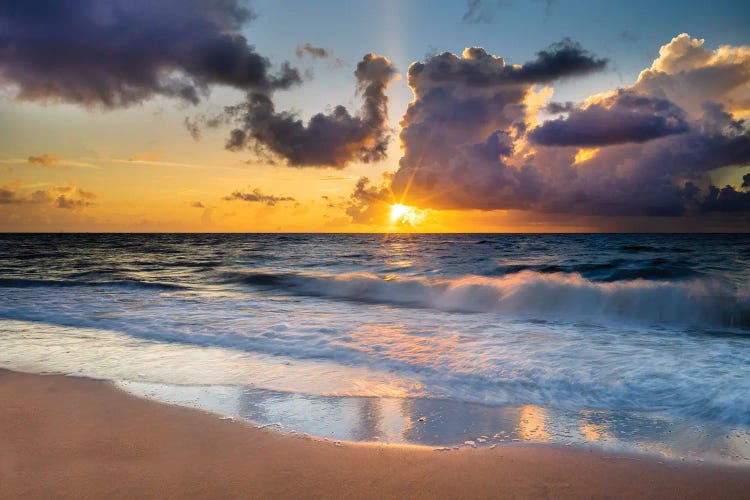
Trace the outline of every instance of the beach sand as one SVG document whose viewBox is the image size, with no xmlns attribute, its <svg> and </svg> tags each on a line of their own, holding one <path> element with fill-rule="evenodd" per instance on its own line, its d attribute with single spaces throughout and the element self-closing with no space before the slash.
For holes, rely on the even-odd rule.
<svg viewBox="0 0 750 500">
<path fill-rule="evenodd" d="M 205 412 L 148 401 L 128 395 L 107 382 L 58 376 L 38 376 L 0 370 L 0 498 L 421 498 L 548 498 L 646 498 L 750 498 L 750 466 L 725 466 L 663 462 L 647 457 L 606 454 L 596 451 L 539 445 L 523 445 L 441 452 L 426 448 L 373 444 L 335 443 L 280 434 L 241 422 L 224 420 Z"/>
</svg>

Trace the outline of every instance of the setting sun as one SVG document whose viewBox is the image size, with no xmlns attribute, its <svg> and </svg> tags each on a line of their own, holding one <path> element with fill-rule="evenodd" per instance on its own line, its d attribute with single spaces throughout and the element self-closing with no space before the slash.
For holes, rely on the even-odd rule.
<svg viewBox="0 0 750 500">
<path fill-rule="evenodd" d="M 415 208 L 401 204 L 395 204 L 391 206 L 390 216 L 392 224 L 407 225 L 415 225 L 420 222 L 423 218 L 422 214 Z"/>
</svg>

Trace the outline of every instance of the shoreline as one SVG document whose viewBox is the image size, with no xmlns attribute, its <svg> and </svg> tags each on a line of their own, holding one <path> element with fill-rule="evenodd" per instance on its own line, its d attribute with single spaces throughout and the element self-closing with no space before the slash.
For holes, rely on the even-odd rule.
<svg viewBox="0 0 750 500">
<path fill-rule="evenodd" d="M 0 498 L 85 498 L 182 497 L 219 498 L 251 496 L 264 498 L 335 497 L 379 498 L 388 497 L 434 498 L 438 496 L 461 498 L 498 497 L 623 497 L 676 498 L 707 497 L 740 498 L 750 492 L 750 468 L 743 465 L 679 463 L 653 458 L 549 445 L 513 445 L 490 448 L 463 448 L 443 454 L 427 447 L 373 443 L 343 443 L 276 432 L 237 420 L 223 419 L 205 411 L 166 404 L 132 395 L 105 381 L 56 375 L 34 375 L 0 369 Z"/>
<path fill-rule="evenodd" d="M 585 441 L 569 434 L 570 428 L 549 429 L 549 422 L 530 421 L 540 417 L 532 412 L 546 415 L 552 410 L 531 405 L 522 405 L 501 407 L 479 403 L 460 403 L 446 399 L 418 398 L 387 398 L 375 396 L 305 396 L 301 406 L 296 393 L 259 389 L 261 393 L 273 394 L 274 405 L 265 406 L 265 397 L 255 401 L 259 413 L 253 414 L 236 409 L 238 402 L 225 390 L 232 386 L 221 386 L 222 390 L 212 394 L 210 387 L 203 386 L 111 381 L 117 388 L 137 397 L 165 404 L 191 408 L 225 419 L 235 419 L 257 428 L 267 428 L 277 433 L 330 442 L 348 443 L 354 445 L 380 444 L 411 447 L 432 451 L 455 451 L 465 448 L 491 449 L 518 446 L 537 446 L 599 452 L 607 455 L 624 456 L 639 460 L 650 460 L 662 463 L 749 467 L 750 457 L 738 455 L 720 455 L 717 450 L 698 452 L 683 449 L 681 455 L 674 447 L 675 443 L 657 442 L 674 430 L 656 436 L 651 448 L 645 440 L 638 443 L 612 440 L 605 444 L 597 440 Z M 462 414 L 469 414 L 471 419 L 488 420 L 488 412 L 475 413 L 477 408 L 493 411 L 497 420 L 490 426 L 501 433 L 495 433 L 490 427 L 476 428 L 464 434 L 459 440 L 429 442 L 414 436 L 400 439 L 391 432 L 378 435 L 373 428 L 366 428 L 351 415 L 347 418 L 327 420 L 325 429 L 312 429 L 303 427 L 315 419 L 315 411 L 326 405 L 330 398 L 340 398 L 339 403 L 329 403 L 327 410 L 319 411 L 318 416 L 325 414 L 342 401 L 361 400 L 377 402 L 387 400 L 427 403 L 435 406 L 406 414 L 409 405 L 384 410 L 379 408 L 380 415 L 368 414 L 368 423 L 384 424 L 399 419 L 404 419 L 399 425 L 401 433 L 414 430 L 414 424 L 424 426 L 433 419 L 421 420 L 438 410 L 438 420 L 452 420 L 451 410 L 460 405 Z M 296 422 L 295 426 L 264 418 L 264 410 L 273 412 L 274 406 L 287 408 L 286 418 Z M 556 415 L 548 415 L 554 421 L 559 418 L 576 418 L 558 411 Z M 290 401 L 296 401 L 298 407 L 291 413 L 288 409 Z M 300 421 L 299 416 L 308 411 L 308 421 Z M 356 439 L 355 435 L 367 435 L 371 438 Z M 346 408 L 338 406 L 338 411 L 346 414 Z M 512 419 L 500 414 L 515 413 Z M 175 391 L 178 387 L 183 392 L 179 397 Z M 521 437 L 525 432 L 538 435 Z M 590 432 L 604 433 L 600 430 L 586 429 Z M 353 426 L 348 432 L 341 430 L 348 426 Z M 315 400 L 315 404 L 309 404 L 310 399 Z M 520 430 L 523 425 L 528 428 L 524 431 Z M 532 414 L 523 414 L 530 409 Z"/>
</svg>

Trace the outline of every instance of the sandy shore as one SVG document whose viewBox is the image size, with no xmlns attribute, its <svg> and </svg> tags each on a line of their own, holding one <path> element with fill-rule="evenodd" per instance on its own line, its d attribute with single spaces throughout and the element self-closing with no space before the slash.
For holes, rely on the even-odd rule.
<svg viewBox="0 0 750 500">
<path fill-rule="evenodd" d="M 381 445 L 337 444 L 278 434 L 190 409 L 165 405 L 133 397 L 105 382 L 56 376 L 36 376 L 0 370 L 0 498 L 233 498 L 237 497 L 270 498 L 423 498 L 556 497 L 747 498 L 750 493 L 750 467 L 670 464 L 640 457 L 607 455 L 590 451 L 547 446 L 520 446 L 440 452 L 428 449 Z"/>
</svg>

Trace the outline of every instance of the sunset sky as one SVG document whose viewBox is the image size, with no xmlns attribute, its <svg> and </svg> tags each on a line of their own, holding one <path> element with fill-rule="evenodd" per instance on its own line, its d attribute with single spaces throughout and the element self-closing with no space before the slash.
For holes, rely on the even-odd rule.
<svg viewBox="0 0 750 500">
<path fill-rule="evenodd" d="M 750 100 L 750 5 L 747 1 L 609 2 L 551 0 L 389 1 L 89 0 L 0 1 L 0 231 L 378 232 L 383 231 L 531 232 L 548 231 L 750 231 Z"/>
</svg>

